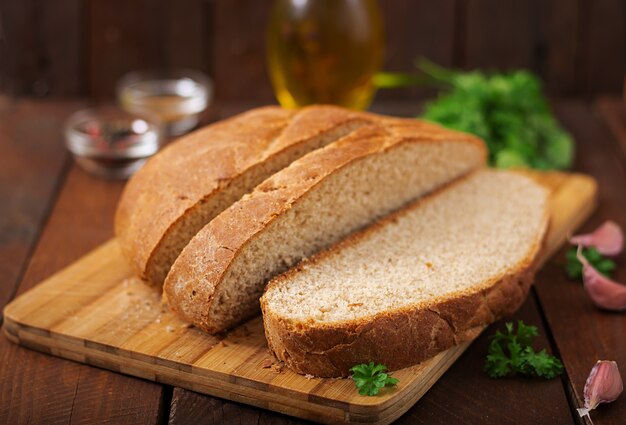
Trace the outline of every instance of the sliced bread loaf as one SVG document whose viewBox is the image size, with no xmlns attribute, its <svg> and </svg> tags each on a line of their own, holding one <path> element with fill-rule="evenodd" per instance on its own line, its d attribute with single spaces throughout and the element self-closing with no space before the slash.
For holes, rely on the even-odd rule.
<svg viewBox="0 0 626 425">
<path fill-rule="evenodd" d="M 115 230 L 123 251 L 142 278 L 156 285 L 161 285 L 172 264 L 185 245 L 206 223 L 266 178 L 308 152 L 332 142 L 371 121 L 366 115 L 331 106 L 312 106 L 296 112 L 274 107 L 259 108 L 198 130 L 174 142 L 152 158 L 128 183 L 119 204 L 115 220 Z"/>
<path fill-rule="evenodd" d="M 374 124 L 361 127 L 338 141 L 308 154 L 268 179 L 219 215 L 200 231 L 184 249 L 167 276 L 164 292 L 171 308 L 186 320 L 211 333 L 221 331 L 259 313 L 259 299 L 266 283 L 270 278 L 294 265 L 302 259 L 338 241 L 348 234 L 443 184 L 484 165 L 486 154 L 484 144 L 474 137 L 415 120 L 404 120 L 373 117 Z"/>
<path fill-rule="evenodd" d="M 516 173 L 484 170 L 480 171 L 426 197 L 306 261 L 270 282 L 261 300 L 266 335 L 271 351 L 298 373 L 327 377 L 346 376 L 352 366 L 371 361 L 383 363 L 392 370 L 418 363 L 456 344 L 473 338 L 488 324 L 518 308 L 527 294 L 534 272 L 534 259 L 540 248 L 547 223 L 547 192 L 528 178 Z"/>
</svg>

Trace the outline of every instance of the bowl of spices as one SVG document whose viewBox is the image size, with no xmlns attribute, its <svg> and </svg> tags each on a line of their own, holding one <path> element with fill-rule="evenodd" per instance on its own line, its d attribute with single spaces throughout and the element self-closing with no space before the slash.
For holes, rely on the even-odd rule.
<svg viewBox="0 0 626 425">
<path fill-rule="evenodd" d="M 212 96 L 212 84 L 208 76 L 200 72 L 191 70 L 146 70 L 132 72 L 122 77 L 117 86 L 117 95 L 120 105 L 127 111 L 137 113 L 150 113 L 158 116 L 164 126 L 165 132 L 168 137 L 181 135 L 194 128 L 199 122 L 200 113 L 206 109 Z"/>
<path fill-rule="evenodd" d="M 102 107 L 78 111 L 68 118 L 65 128 L 66 145 L 78 164 L 87 171 L 102 177 L 113 179 L 125 179 L 129 177 L 143 165 L 147 159 L 158 151 L 162 141 L 161 132 L 161 124 L 157 117 L 145 114 L 130 113 L 117 107 Z"/>
</svg>

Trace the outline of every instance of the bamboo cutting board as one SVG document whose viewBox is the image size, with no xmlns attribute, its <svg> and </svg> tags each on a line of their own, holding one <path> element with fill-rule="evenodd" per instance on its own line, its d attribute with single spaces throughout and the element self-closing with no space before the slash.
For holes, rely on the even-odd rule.
<svg viewBox="0 0 626 425">
<path fill-rule="evenodd" d="M 161 307 L 160 294 L 133 276 L 120 252 L 116 240 L 111 240 L 13 301 L 4 311 L 4 333 L 12 341 L 39 351 L 123 373 L 204 393 L 320 422 L 362 422 L 386 424 L 401 416 L 424 394 L 467 348 L 469 342 L 450 349 L 423 363 L 393 373 L 400 380 L 396 388 L 387 388 L 377 397 L 359 397 L 351 379 L 323 379 L 300 376 L 281 366 L 268 354 L 261 319 L 257 318 L 219 337 L 210 336 L 184 323 Z M 541 260 L 547 259 L 564 241 L 567 235 L 585 220 L 595 208 L 596 184 L 592 178 L 581 175 L 556 173 L 530 174 L 551 190 L 551 223 Z"/>
</svg>

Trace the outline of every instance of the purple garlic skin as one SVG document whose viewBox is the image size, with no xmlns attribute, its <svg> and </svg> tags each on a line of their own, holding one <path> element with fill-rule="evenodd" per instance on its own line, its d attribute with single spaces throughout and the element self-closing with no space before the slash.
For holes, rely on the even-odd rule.
<svg viewBox="0 0 626 425">
<path fill-rule="evenodd" d="M 582 246 L 579 244 L 577 255 L 578 260 L 583 264 L 583 276 L 584 288 L 595 305 L 601 309 L 613 311 L 622 311 L 626 310 L 626 286 L 612 280 L 604 276 L 593 267 L 581 253 Z"/>
<path fill-rule="evenodd" d="M 624 236 L 621 227 L 613 221 L 607 221 L 599 227 L 593 232 L 586 234 L 576 235 L 570 238 L 570 243 L 577 245 L 581 245 L 585 247 L 595 247 L 599 253 L 609 256 L 614 256 L 620 254 L 623 248 L 624 242 Z"/>
<path fill-rule="evenodd" d="M 623 390 L 623 383 L 617 365 L 616 361 L 599 360 L 593 367 L 584 387 L 584 408 L 577 409 L 580 416 L 589 416 L 589 412 L 602 403 L 608 403 L 617 399 Z"/>
</svg>

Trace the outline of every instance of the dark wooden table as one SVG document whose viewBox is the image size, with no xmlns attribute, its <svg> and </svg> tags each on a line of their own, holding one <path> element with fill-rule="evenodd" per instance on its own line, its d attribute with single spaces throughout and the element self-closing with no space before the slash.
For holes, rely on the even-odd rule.
<svg viewBox="0 0 626 425">
<path fill-rule="evenodd" d="M 75 165 L 64 148 L 62 126 L 67 114 L 81 106 L 81 102 L 10 101 L 0 98 L 0 307 L 112 236 L 112 216 L 124 183 L 100 180 L 85 173 Z M 538 342 L 562 358 L 567 371 L 561 378 L 548 381 L 522 378 L 491 380 L 482 371 L 489 335 L 503 322 L 497 323 L 481 336 L 423 398 L 397 422 L 409 424 L 568 424 L 581 422 L 574 409 L 582 404 L 582 390 L 589 371 L 597 359 L 615 359 L 626 377 L 626 314 L 609 314 L 595 310 L 587 299 L 580 284 L 566 279 L 563 270 L 563 249 L 538 274 L 535 286 L 523 307 L 511 320 L 521 319 L 538 327 L 541 335 Z M 216 398 L 123 375 L 42 354 L 19 347 L 0 336 L 0 424 L 37 423 L 219 424 L 242 423 L 300 424 L 297 419 Z M 610 217 L 626 228 L 626 105 L 618 98 L 603 98 L 591 103 L 578 100 L 554 101 L 554 109 L 559 119 L 574 135 L 578 148 L 576 170 L 595 176 L 600 184 L 599 209 L 584 227 L 587 231 Z M 594 424 L 626 424 L 626 394 L 616 402 L 603 406 L 593 413 Z M 416 103 L 374 104 L 374 111 L 412 116 L 420 109 Z M 207 114 L 207 121 L 217 120 L 253 105 L 225 104 L 212 107 Z M 617 278 L 626 283 L 626 259 L 625 255 L 617 260 L 622 269 Z"/>
</svg>

